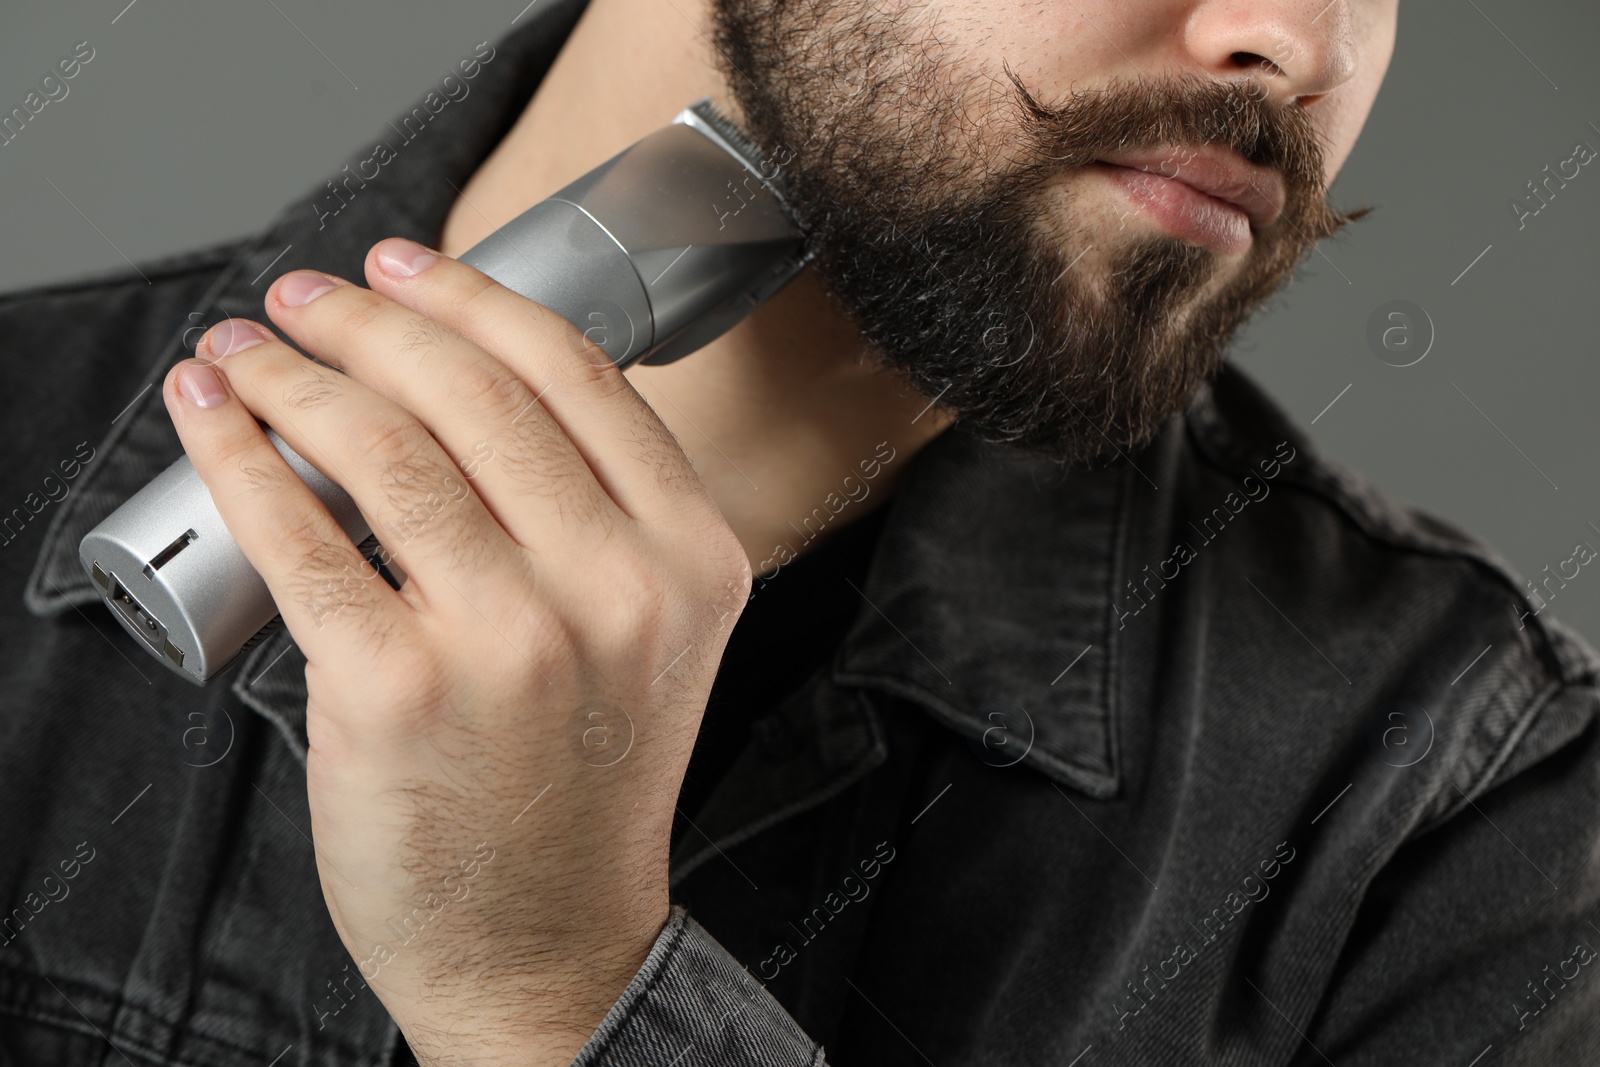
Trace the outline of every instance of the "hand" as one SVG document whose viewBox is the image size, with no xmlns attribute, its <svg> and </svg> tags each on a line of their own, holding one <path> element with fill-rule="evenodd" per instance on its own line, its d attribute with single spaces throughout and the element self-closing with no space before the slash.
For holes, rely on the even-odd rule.
<svg viewBox="0 0 1600 1067">
<path fill-rule="evenodd" d="M 668 845 L 677 796 L 725 642 L 751 587 L 749 560 L 674 437 L 609 358 L 562 318 L 467 266 L 397 238 L 376 244 L 364 267 L 371 290 L 307 270 L 279 277 L 264 301 L 269 317 L 323 368 L 245 319 L 216 325 L 164 381 L 164 396 L 185 448 L 240 547 L 265 580 L 306 660 L 309 805 L 321 887 L 340 938 L 423 1062 L 569 1064 L 640 966 L 668 916 Z M 257 418 L 350 494 L 407 577 L 396 591 L 379 576 L 270 444 Z"/>
</svg>

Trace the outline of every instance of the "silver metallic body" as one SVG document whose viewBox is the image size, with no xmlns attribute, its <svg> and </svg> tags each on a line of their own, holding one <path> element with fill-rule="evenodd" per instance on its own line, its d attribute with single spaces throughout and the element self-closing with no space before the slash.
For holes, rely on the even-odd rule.
<svg viewBox="0 0 1600 1067">
<path fill-rule="evenodd" d="M 681 112 L 670 126 L 651 134 L 516 218 L 459 258 L 572 322 L 619 366 L 668 363 L 692 352 L 720 336 L 799 273 L 807 261 L 802 234 L 768 181 L 783 161 L 764 159 L 704 100 Z M 80 543 L 80 559 L 121 624 L 166 666 L 195 684 L 206 685 L 282 622 L 268 589 L 232 538 L 188 458 L 182 457 L 93 529 Z M 348 495 L 269 430 L 269 439 L 355 542 L 366 550 L 375 545 L 365 518 Z"/>
</svg>

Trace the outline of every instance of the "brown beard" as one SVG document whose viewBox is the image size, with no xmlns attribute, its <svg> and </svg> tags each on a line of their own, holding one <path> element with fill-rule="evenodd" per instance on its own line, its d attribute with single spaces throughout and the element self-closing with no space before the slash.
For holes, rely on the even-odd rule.
<svg viewBox="0 0 1600 1067">
<path fill-rule="evenodd" d="M 931 32 L 915 39 L 906 19 L 851 0 L 712 0 L 713 42 L 746 131 L 784 163 L 775 180 L 808 235 L 818 276 L 882 365 L 952 414 L 970 432 L 1074 465 L 1142 446 L 1221 366 L 1235 330 L 1287 279 L 1314 243 L 1367 212 L 1340 213 L 1327 202 L 1320 138 L 1302 109 L 1273 104 L 1249 84 L 1200 78 L 1115 81 L 1051 107 L 1040 104 L 1007 66 L 1010 91 L 982 94 L 978 77 L 961 84 Z M 1166 234 L 1147 234 L 1109 247 L 1093 274 L 1074 259 L 1096 242 L 1096 228 L 1071 225 L 1072 186 L 1060 177 L 1116 150 L 1215 142 L 1282 174 L 1288 195 L 1283 216 L 1260 231 L 1237 269 L 1203 296 L 1223 263 L 1211 250 Z"/>
</svg>

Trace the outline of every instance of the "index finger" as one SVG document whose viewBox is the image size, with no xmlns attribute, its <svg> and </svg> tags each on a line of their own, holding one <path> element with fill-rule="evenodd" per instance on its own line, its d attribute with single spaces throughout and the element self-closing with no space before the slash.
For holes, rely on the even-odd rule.
<svg viewBox="0 0 1600 1067">
<path fill-rule="evenodd" d="M 236 544 L 267 585 L 288 629 L 312 663 L 331 657 L 357 655 L 372 638 L 389 630 L 407 604 L 366 560 L 316 494 L 295 473 L 221 375 L 204 360 L 178 362 L 163 382 L 163 395 L 184 448 Z"/>
<path fill-rule="evenodd" d="M 375 244 L 366 262 L 369 287 L 396 302 L 449 327 L 501 361 L 527 383 L 541 405 L 572 441 L 599 483 L 625 513 L 646 524 L 685 525 L 719 512 L 675 437 L 605 352 L 559 314 L 505 287 L 474 268 L 398 237 Z"/>
</svg>

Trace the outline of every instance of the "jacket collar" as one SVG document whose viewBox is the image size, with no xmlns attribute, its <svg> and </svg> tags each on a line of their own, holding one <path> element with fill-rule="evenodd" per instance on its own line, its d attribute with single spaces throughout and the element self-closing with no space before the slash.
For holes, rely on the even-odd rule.
<svg viewBox="0 0 1600 1067">
<path fill-rule="evenodd" d="M 1123 463 L 1089 472 L 1063 473 L 1057 465 L 979 440 L 957 427 L 942 434 L 911 459 L 893 498 L 862 594 L 865 603 L 835 659 L 834 682 L 870 688 L 914 702 L 967 738 L 978 758 L 998 766 L 1023 761 L 1095 797 L 1109 796 L 1118 787 L 1115 746 L 1116 662 L 1119 634 L 1110 596 L 1118 578 L 1135 471 Z"/>
<path fill-rule="evenodd" d="M 904 463 L 864 587 L 861 610 L 834 659 L 831 682 L 909 701 L 966 738 L 979 757 L 997 765 L 1023 762 L 1096 798 L 1116 793 L 1119 629 L 1113 594 L 1121 588 L 1133 497 L 1142 493 L 1146 459 L 1063 475 L 1055 465 L 977 440 L 957 425 Z M 308 266 L 358 278 L 370 244 L 395 234 L 433 245 L 459 190 L 515 122 L 581 13 L 586 0 L 546 0 L 524 25 L 499 42 L 464 98 L 449 102 L 408 140 L 398 121 L 379 133 L 393 153 L 374 178 L 345 180 L 375 153 L 365 145 L 326 183 L 291 205 L 259 236 L 244 242 L 194 314 L 175 324 L 172 339 L 154 358 L 141 392 L 96 450 L 102 457 L 54 516 L 26 588 L 25 605 L 41 617 L 99 599 L 76 557 L 82 536 L 183 452 L 157 387 L 169 367 L 190 353 L 184 341 L 230 313 L 266 322 L 260 307 L 265 284 L 287 270 Z M 284 629 L 250 652 L 230 684 L 236 697 L 275 723 L 303 760 L 306 754 L 304 659 Z M 1170 461 L 1182 432 L 1176 415 L 1152 448 Z M 845 747 L 882 745 L 878 731 L 857 725 Z M 344 201 L 333 199 L 334 183 L 348 192 Z"/>
</svg>

